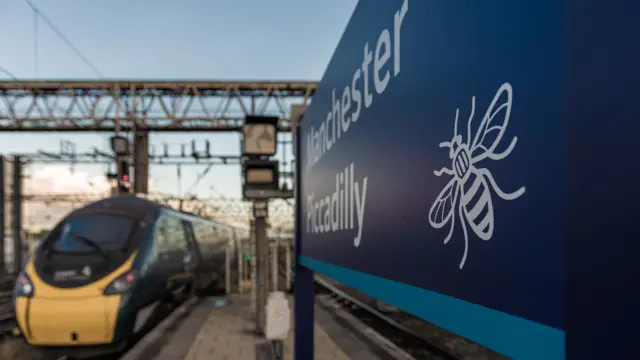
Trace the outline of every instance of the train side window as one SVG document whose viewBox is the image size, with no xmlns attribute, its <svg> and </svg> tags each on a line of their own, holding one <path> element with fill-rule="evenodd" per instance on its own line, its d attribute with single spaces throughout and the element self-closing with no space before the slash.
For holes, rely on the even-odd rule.
<svg viewBox="0 0 640 360">
<path fill-rule="evenodd" d="M 155 232 L 156 246 L 157 252 L 161 254 L 171 251 L 172 246 L 170 239 L 168 222 L 169 218 L 164 215 L 157 220 Z"/>
<path fill-rule="evenodd" d="M 212 229 L 212 234 L 213 232 L 212 239 L 212 245 L 214 245 L 220 241 L 220 237 L 222 232 L 218 225 L 214 225 Z"/>
<path fill-rule="evenodd" d="M 208 246 L 214 241 L 214 237 L 213 230 L 209 227 L 207 223 L 201 222 L 194 222 L 194 234 L 196 238 L 199 242 L 204 244 Z"/>
<path fill-rule="evenodd" d="M 196 241 L 199 243 L 205 242 L 201 232 L 201 227 L 199 222 L 195 221 L 191 223 L 193 231 L 192 233 L 195 240 Z"/>
<path fill-rule="evenodd" d="M 169 239 L 172 250 L 177 251 L 188 252 L 188 242 L 182 220 L 176 217 L 169 217 L 167 222 L 170 233 Z"/>
<path fill-rule="evenodd" d="M 218 238 L 217 245 L 222 246 L 226 245 L 229 240 L 229 230 L 226 228 L 220 228 L 218 234 L 219 234 Z"/>
</svg>

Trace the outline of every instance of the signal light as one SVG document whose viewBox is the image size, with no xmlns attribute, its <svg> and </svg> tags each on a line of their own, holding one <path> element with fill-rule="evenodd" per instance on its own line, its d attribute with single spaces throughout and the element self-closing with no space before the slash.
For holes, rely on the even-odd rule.
<svg viewBox="0 0 640 360">
<path fill-rule="evenodd" d="M 118 171 L 120 176 L 122 180 L 127 181 L 129 181 L 130 176 L 129 173 L 129 164 L 127 160 L 120 160 L 118 163 L 119 170 Z"/>
<path fill-rule="evenodd" d="M 117 193 L 122 194 L 130 193 L 131 189 L 129 169 L 129 163 L 127 159 L 117 159 L 117 173 L 116 177 L 117 181 Z"/>
</svg>

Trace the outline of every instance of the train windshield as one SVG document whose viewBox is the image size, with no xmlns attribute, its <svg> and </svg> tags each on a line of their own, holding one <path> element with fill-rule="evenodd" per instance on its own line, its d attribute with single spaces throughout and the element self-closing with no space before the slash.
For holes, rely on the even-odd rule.
<svg viewBox="0 0 640 360">
<path fill-rule="evenodd" d="M 134 220 L 120 216 L 108 215 L 92 215 L 83 217 L 69 219 L 65 223 L 59 236 L 53 244 L 53 249 L 57 252 L 100 252 L 122 250 L 126 245 L 134 225 Z"/>
</svg>

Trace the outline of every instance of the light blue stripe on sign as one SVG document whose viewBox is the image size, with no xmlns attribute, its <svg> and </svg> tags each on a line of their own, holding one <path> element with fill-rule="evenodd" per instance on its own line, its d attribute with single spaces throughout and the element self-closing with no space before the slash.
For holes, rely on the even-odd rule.
<svg viewBox="0 0 640 360">
<path fill-rule="evenodd" d="M 423 319 L 478 343 L 515 360 L 565 360 L 565 335 L 564 331 L 449 296 L 334 265 L 305 256 L 300 256 L 301 264 L 313 270 L 395 306 Z"/>
</svg>

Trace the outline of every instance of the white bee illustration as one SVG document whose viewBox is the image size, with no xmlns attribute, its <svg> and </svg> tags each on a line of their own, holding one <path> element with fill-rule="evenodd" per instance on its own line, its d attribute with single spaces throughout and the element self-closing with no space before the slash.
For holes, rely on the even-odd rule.
<svg viewBox="0 0 640 360">
<path fill-rule="evenodd" d="M 458 134 L 458 123 L 459 109 L 457 109 L 454 126 L 454 135 L 451 141 L 439 143 L 439 148 L 449 148 L 449 157 L 452 161 L 452 169 L 444 168 L 433 172 L 437 176 L 444 174 L 454 176 L 440 193 L 430 209 L 429 214 L 429 221 L 432 227 L 439 229 L 450 223 L 450 230 L 443 243 L 447 244 L 451 238 L 455 227 L 456 209 L 461 222 L 465 243 L 464 253 L 458 268 L 463 268 L 466 261 L 468 249 L 468 239 L 467 224 L 480 239 L 487 241 L 491 239 L 494 229 L 494 216 L 492 198 L 490 188 L 501 198 L 505 200 L 514 200 L 525 193 L 525 186 L 512 193 L 506 193 L 499 187 L 488 169 L 480 167 L 476 164 L 485 159 L 500 160 L 505 158 L 514 150 L 518 137 L 514 137 L 506 150 L 497 153 L 496 149 L 506 130 L 510 117 L 512 101 L 512 86 L 508 83 L 504 83 L 498 90 L 486 112 L 472 142 L 471 125 L 475 110 L 475 96 L 472 97 L 472 106 L 467 125 L 467 140 L 463 143 L 463 137 Z M 507 96 L 506 102 L 497 107 L 498 100 L 504 92 Z M 493 121 L 504 108 L 503 115 L 497 118 L 498 124 L 492 124 Z"/>
</svg>

